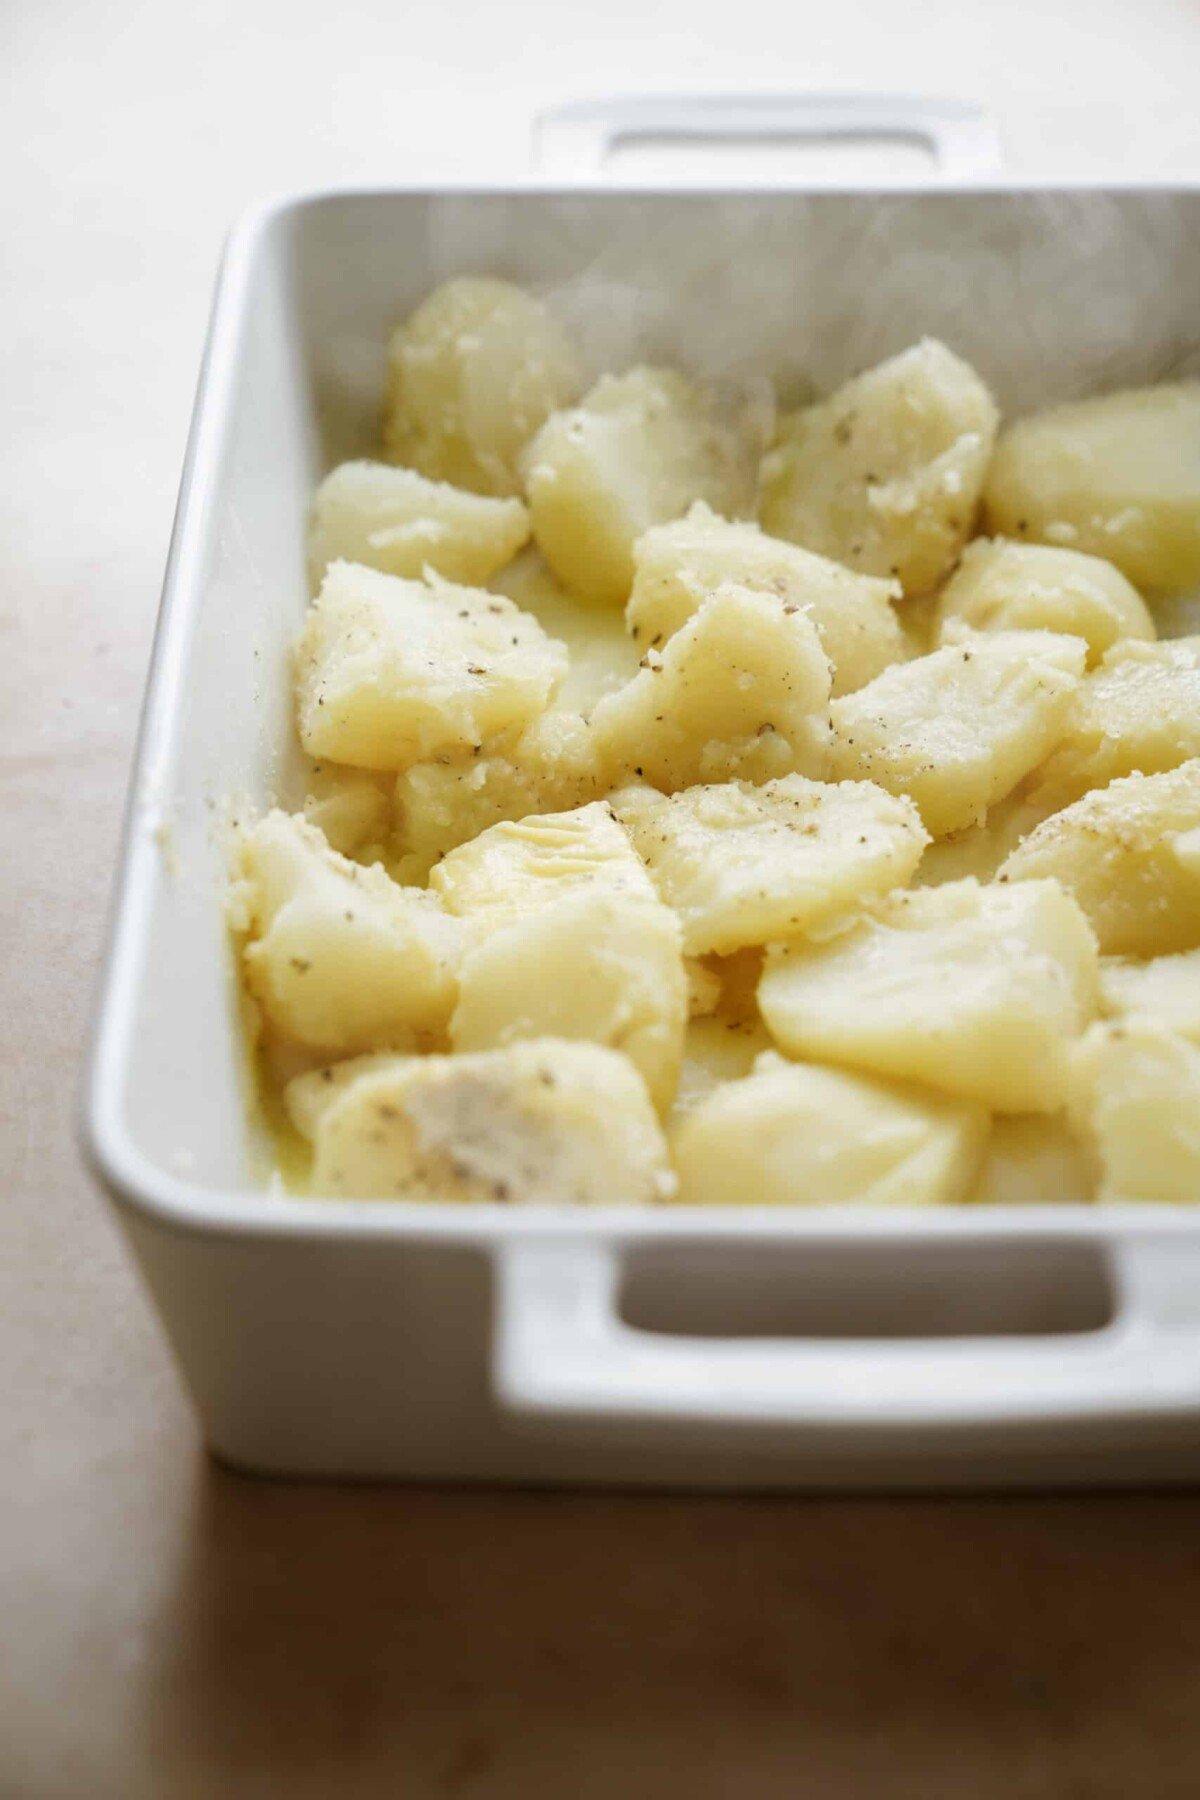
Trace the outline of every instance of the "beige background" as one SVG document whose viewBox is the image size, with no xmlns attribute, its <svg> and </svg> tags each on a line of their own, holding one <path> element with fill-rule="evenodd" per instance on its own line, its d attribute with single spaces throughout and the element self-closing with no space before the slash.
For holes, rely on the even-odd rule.
<svg viewBox="0 0 1200 1800">
<path fill-rule="evenodd" d="M 649 38 L 644 0 L 511 0 L 467 16 L 448 0 L 352 8 L 214 0 L 193 10 L 121 0 L 8 0 L 0 10 L 0 776 L 4 842 L 0 898 L 0 1795 L 5 1800 L 166 1800 L 194 1796 L 760 1796 L 1093 1800 L 1200 1793 L 1200 1500 L 1190 1497 L 881 1502 L 638 1498 L 298 1488 L 244 1482 L 209 1468 L 143 1296 L 71 1146 L 77 1055 L 95 969 L 113 849 L 213 268 L 226 221 L 248 199 L 285 186 L 521 167 L 532 111 L 564 95 L 653 86 L 905 88 L 987 96 L 1000 112 L 1014 169 L 1200 175 L 1194 92 L 1200 37 L 1196 0 L 950 0 L 920 8 L 656 0 Z"/>
</svg>

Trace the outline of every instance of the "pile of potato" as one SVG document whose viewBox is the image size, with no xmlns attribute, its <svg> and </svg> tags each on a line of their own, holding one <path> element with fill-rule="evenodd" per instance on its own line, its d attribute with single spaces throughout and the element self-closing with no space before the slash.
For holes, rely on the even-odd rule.
<svg viewBox="0 0 1200 1800">
<path fill-rule="evenodd" d="M 1115 394 L 1000 425 L 980 376 L 940 343 L 924 341 L 778 423 L 766 453 L 748 418 L 672 369 L 637 367 L 582 389 L 573 348 L 549 309 L 505 282 L 469 278 L 438 288 L 392 338 L 383 460 L 337 467 L 316 493 L 309 546 L 314 595 L 295 654 L 298 730 L 313 771 L 302 815 L 274 811 L 239 835 L 233 914 L 267 1076 L 311 1150 L 310 1192 L 351 1197 L 582 1203 L 814 1204 L 1200 1199 L 1200 637 L 1158 641 L 1154 606 L 1200 585 L 1200 382 Z"/>
</svg>

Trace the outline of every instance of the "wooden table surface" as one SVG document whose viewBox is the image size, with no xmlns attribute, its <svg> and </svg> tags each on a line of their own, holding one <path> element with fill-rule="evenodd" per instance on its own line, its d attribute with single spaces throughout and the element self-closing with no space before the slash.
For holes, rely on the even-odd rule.
<svg viewBox="0 0 1200 1800">
<path fill-rule="evenodd" d="M 931 4 L 915 31 L 881 0 L 846 9 L 660 0 L 651 33 L 633 0 L 517 0 L 503 8 L 320 8 L 307 1 L 150 8 L 130 0 L 11 0 L 0 14 L 0 395 L 0 779 L 4 827 L 0 915 L 0 1794 L 4 1800 L 169 1800 L 453 1795 L 848 1800 L 1141 1800 L 1200 1794 L 1200 1497 L 1161 1496 L 883 1501 L 650 1497 L 296 1487 L 243 1480 L 209 1466 L 144 1296 L 72 1146 L 78 1052 L 89 1008 L 122 798 L 213 268 L 225 222 L 247 199 L 288 186 L 521 167 L 532 111 L 565 95 L 649 87 L 903 89 L 986 95 L 1000 111 L 1014 168 L 1200 173 L 1192 83 L 1200 51 L 1200 11 L 1183 0 Z"/>
</svg>

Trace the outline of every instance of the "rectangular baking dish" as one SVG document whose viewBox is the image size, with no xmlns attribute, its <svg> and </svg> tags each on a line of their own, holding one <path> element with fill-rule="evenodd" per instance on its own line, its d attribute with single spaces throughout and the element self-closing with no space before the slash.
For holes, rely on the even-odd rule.
<svg viewBox="0 0 1200 1800">
<path fill-rule="evenodd" d="M 235 230 L 223 264 L 186 462 L 141 735 L 88 1083 L 84 1136 L 93 1166 L 111 1194 L 216 1454 L 270 1474 L 804 1488 L 1006 1485 L 1193 1480 L 1200 1472 L 1200 1213 L 1143 1206 L 936 1211 L 576 1211 L 305 1201 L 271 1190 L 264 1144 L 249 1115 L 236 983 L 221 907 L 229 810 L 299 800 L 300 769 L 291 720 L 289 650 L 306 602 L 303 524 L 314 479 L 338 458 L 371 450 L 388 328 L 438 282 L 459 272 L 498 272 L 553 296 L 597 368 L 665 356 L 718 380 L 777 373 L 826 386 L 927 333 L 944 336 L 984 372 L 1008 411 L 1105 386 L 1164 378 L 1194 360 L 1200 336 L 1200 189 L 1016 188 L 985 172 L 994 140 L 972 108 L 913 101 L 642 102 L 573 108 L 546 121 L 541 142 L 563 172 L 511 187 L 309 194 L 258 209 Z M 933 147 L 940 171 L 924 188 L 615 189 L 596 173 L 605 150 L 628 136 L 835 137 L 846 133 L 908 137 Z"/>
</svg>

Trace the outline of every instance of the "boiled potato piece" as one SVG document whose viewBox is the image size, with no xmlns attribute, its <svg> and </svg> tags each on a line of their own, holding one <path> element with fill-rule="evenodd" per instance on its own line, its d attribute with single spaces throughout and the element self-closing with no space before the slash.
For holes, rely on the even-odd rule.
<svg viewBox="0 0 1200 1800">
<path fill-rule="evenodd" d="M 283 1102 L 290 1123 L 301 1138 L 312 1144 L 322 1115 L 342 1096 L 347 1086 L 364 1074 L 396 1067 L 404 1058 L 392 1052 L 379 1052 L 354 1056 L 308 1068 L 286 1080 L 283 1090 Z"/>
<path fill-rule="evenodd" d="M 729 1082 L 696 1105 L 675 1129 L 672 1146 L 679 1179 L 678 1199 L 681 1204 L 716 1205 L 937 1205 L 963 1200 L 978 1165 L 988 1129 L 984 1108 L 910 1087 L 816 1066 L 790 1063 L 768 1051 L 747 1078 Z"/>
<path fill-rule="evenodd" d="M 1100 964 L 1101 1011 L 1119 1023 L 1155 1023 L 1200 1045 L 1200 948 L 1143 961 L 1106 957 Z"/>
<path fill-rule="evenodd" d="M 368 846 L 382 845 L 389 836 L 391 825 L 391 777 L 340 765 L 327 763 L 314 765 L 310 772 L 303 810 L 305 819 L 320 830 L 334 849 L 347 856 L 354 856 Z"/>
<path fill-rule="evenodd" d="M 867 783 L 824 784 L 794 774 L 756 788 L 744 782 L 690 788 L 669 798 L 643 786 L 619 791 L 609 801 L 645 862 L 662 899 L 680 916 L 688 954 L 723 953 L 811 932 L 910 879 L 928 839 L 914 805 Z"/>
<path fill-rule="evenodd" d="M 993 1119 L 983 1163 L 968 1198 L 978 1204 L 999 1205 L 1084 1204 L 1094 1199 L 1096 1174 L 1086 1144 L 1063 1114 L 998 1115 Z"/>
<path fill-rule="evenodd" d="M 583 890 L 659 905 L 655 888 L 627 835 L 606 804 L 596 802 L 571 811 L 496 824 L 445 856 L 431 873 L 430 888 L 440 896 L 449 911 L 468 922 L 474 934 L 487 933 L 520 920 L 570 894 Z"/>
<path fill-rule="evenodd" d="M 1012 423 L 1000 438 L 988 477 L 985 500 L 987 528 L 994 533 L 1064 546 L 1107 559 L 1143 591 L 1176 592 L 1200 583 L 1200 382 L 1187 382 L 1116 393 L 1054 408 Z"/>
<path fill-rule="evenodd" d="M 602 774 L 612 786 L 636 776 L 667 792 L 694 784 L 740 778 L 759 782 L 792 772 L 823 775 L 828 743 L 829 666 L 813 624 L 801 610 L 787 616 L 777 601 L 746 589 L 728 586 L 719 589 L 661 649 L 647 650 L 640 673 L 625 687 L 599 701 L 591 717 L 592 734 Z"/>
<path fill-rule="evenodd" d="M 1196 1203 L 1200 1198 L 1200 1046 L 1163 1027 L 1145 1022 L 1096 1025 L 1086 1034 L 1077 1052 L 1072 1112 L 1078 1130 L 1091 1138 L 1102 1169 L 1099 1197 L 1102 1201 L 1126 1201 Z"/>
<path fill-rule="evenodd" d="M 831 666 L 834 695 L 852 691 L 905 655 L 903 633 L 890 601 L 900 595 L 899 583 L 866 577 L 785 541 L 767 536 L 753 523 L 724 520 L 699 501 L 684 518 L 651 528 L 634 544 L 634 585 L 625 616 L 632 638 L 645 648 L 658 647 L 691 617 L 704 599 L 727 582 L 776 596 L 784 606 L 798 607 L 810 616 Z"/>
<path fill-rule="evenodd" d="M 971 534 L 998 422 L 996 404 L 976 373 L 941 343 L 928 339 L 852 380 L 820 405 L 805 408 L 786 422 L 762 469 L 760 519 L 766 530 L 868 575 L 899 578 L 907 595 L 928 594 L 946 577 Z"/>
<path fill-rule="evenodd" d="M 1035 792 L 1060 809 L 1089 791 L 1130 775 L 1164 773 L 1200 755 L 1200 637 L 1158 643 L 1127 642 L 1116 645 L 1106 655 L 1100 668 L 1081 685 L 1072 704 L 1069 732 L 1043 767 Z"/>
<path fill-rule="evenodd" d="M 960 643 L 886 670 L 859 692 L 832 702 L 833 744 L 829 770 L 837 778 L 871 780 L 894 794 L 907 794 L 916 802 L 927 830 L 936 838 L 976 824 L 1050 753 L 1068 727 L 1072 698 L 1084 670 L 1086 647 L 1081 639 L 1044 632 L 972 633 Z"/>
<path fill-rule="evenodd" d="M 354 864 L 331 849 L 317 829 L 297 817 L 274 810 L 244 835 L 238 847 L 239 903 L 248 938 L 243 955 L 248 986 L 275 1033 L 329 1054 L 412 1047 L 413 1034 L 438 1036 L 446 1025 L 456 998 L 455 972 L 464 932 L 433 894 L 398 887 L 381 868 Z"/>
<path fill-rule="evenodd" d="M 441 753 L 478 749 L 489 735 L 522 727 L 542 712 L 567 669 L 567 652 L 507 599 L 480 590 L 441 582 L 428 586 L 341 561 L 328 569 L 318 598 L 312 604 L 295 654 L 300 739 L 309 754 L 372 769 L 396 771 Z"/>
<path fill-rule="evenodd" d="M 977 1204 L 998 1205 L 1088 1204 L 1095 1200 L 1098 1176 L 1097 1160 L 1085 1139 L 1074 1129 L 1065 1113 L 1050 1115 L 995 1115 L 983 1163 L 969 1200 Z"/>
<path fill-rule="evenodd" d="M 391 460 L 417 469 L 426 476 L 486 495 L 517 495 L 522 490 L 518 467 L 521 452 L 551 413 L 571 403 L 580 389 L 575 355 L 559 322 L 537 300 L 512 284 L 491 278 L 459 278 L 437 288 L 396 331 L 389 344 L 389 387 L 385 423 L 386 447 Z"/>
<path fill-rule="evenodd" d="M 772 1040 L 758 1017 L 734 1018 L 721 1011 L 707 1016 L 694 1017 L 689 1021 L 684 1046 L 684 1055 L 671 1118 L 676 1123 L 723 1084 L 749 1075 L 757 1057 L 772 1049 Z"/>
<path fill-rule="evenodd" d="M 717 1011 L 721 1000 L 722 986 L 719 974 L 701 959 L 684 955 L 684 966 L 688 989 L 689 1015 L 691 1019 L 707 1019 Z"/>
<path fill-rule="evenodd" d="M 351 1199 L 388 1199 L 564 1205 L 647 1204 L 670 1197 L 675 1187 L 663 1136 L 641 1080 L 626 1057 L 595 1045 L 542 1039 L 476 1055 L 396 1058 L 357 1073 L 315 1118 L 312 1192 Z"/>
<path fill-rule="evenodd" d="M 354 461 L 337 466 L 317 488 L 309 534 L 309 575 L 315 590 L 331 562 L 342 560 L 363 564 L 397 576 L 420 577 L 427 567 L 456 582 L 479 585 L 506 565 L 529 539 L 529 512 L 518 498 L 488 498 L 425 477 L 413 470 L 367 461 Z"/>
<path fill-rule="evenodd" d="M 538 621 L 551 637 L 567 645 L 570 666 L 555 699 L 557 707 L 588 714 L 602 695 L 614 691 L 636 676 L 641 652 L 625 629 L 621 614 L 610 606 L 567 594 L 552 576 L 539 552 L 530 549 L 490 582 L 491 589 L 507 596 Z"/>
<path fill-rule="evenodd" d="M 459 1000 L 450 1025 L 451 1044 L 459 1052 L 498 1048 L 526 1039 L 547 1036 L 588 1040 L 622 1050 L 640 1072 L 660 1112 L 667 1110 L 676 1091 L 688 1013 L 688 990 L 677 920 L 660 902 L 585 886 L 525 911 L 525 915 L 491 931 L 465 955 L 460 972 Z"/>
<path fill-rule="evenodd" d="M 1036 772 L 988 812 L 983 822 L 939 839 L 927 846 L 914 878 L 917 886 L 933 886 L 972 877 L 984 883 L 992 879 L 1015 848 L 1055 810 L 1045 794 L 1037 788 L 1038 777 Z"/>
<path fill-rule="evenodd" d="M 399 873 L 405 881 L 423 882 L 439 857 L 499 821 L 520 819 L 534 813 L 564 811 L 585 803 L 600 793 L 600 783 L 591 736 L 581 715 L 557 708 L 542 715 L 521 734 L 498 742 L 488 753 L 439 759 L 415 765 L 397 776 L 394 798 L 396 840 L 400 848 Z"/>
<path fill-rule="evenodd" d="M 633 545 L 653 525 L 677 517 L 699 498 L 732 515 L 750 510 L 753 502 L 753 473 L 747 445 L 736 431 L 719 420 L 704 393 L 672 370 L 640 367 L 619 376 L 605 375 L 574 409 L 551 417 L 530 446 L 525 459 L 526 486 L 536 541 L 549 566 L 568 589 L 588 599 L 624 606 L 633 580 Z"/>
<path fill-rule="evenodd" d="M 1106 954 L 1153 956 L 1200 946 L 1200 859 L 1189 858 L 1187 836 L 1200 827 L 1200 758 L 1162 775 L 1134 775 L 1086 796 L 1039 826 L 1006 860 L 997 879 L 1012 883 L 1053 878 L 1073 895 L 1092 925 L 1101 950 Z"/>
<path fill-rule="evenodd" d="M 1083 638 L 1088 644 L 1089 664 L 1093 665 L 1120 639 L 1154 640 L 1156 633 L 1152 616 L 1135 588 L 1112 563 L 1072 550 L 1000 539 L 980 539 L 965 547 L 960 563 L 941 593 L 938 625 L 941 638 L 957 623 L 979 631 L 1042 629 Z"/>
<path fill-rule="evenodd" d="M 1153 611 L 1159 638 L 1170 639 L 1200 635 L 1200 588 L 1168 596 L 1156 596 Z"/>
<path fill-rule="evenodd" d="M 1066 1101 L 1070 1044 L 1096 1011 L 1097 963 L 1094 940 L 1080 909 L 1053 881 L 1003 887 L 964 882 L 892 894 L 843 932 L 822 942 L 777 946 L 769 949 L 758 998 L 762 1016 L 779 1046 L 795 1057 L 818 1058 L 926 1083 L 1006 1112 L 1058 1111 Z"/>
</svg>

